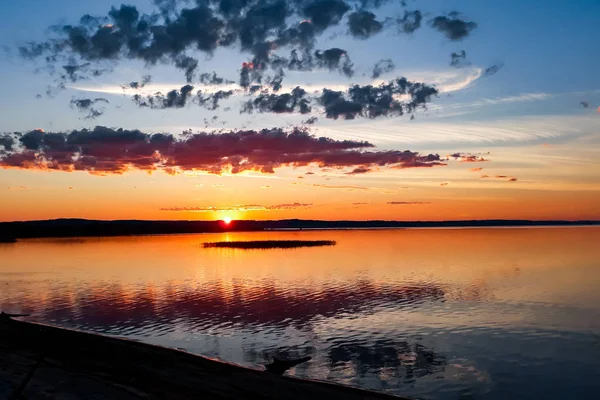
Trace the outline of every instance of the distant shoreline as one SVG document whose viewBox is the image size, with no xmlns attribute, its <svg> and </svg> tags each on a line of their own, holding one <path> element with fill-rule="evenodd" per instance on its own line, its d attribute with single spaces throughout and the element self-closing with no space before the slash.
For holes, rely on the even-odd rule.
<svg viewBox="0 0 600 400">
<path fill-rule="evenodd" d="M 118 220 L 112 221 L 76 219 L 54 219 L 56 220 L 0 222 L 0 237 L 13 239 L 40 238 L 91 237 L 114 236 L 131 236 L 136 235 L 210 233 L 235 232 L 325 230 L 370 229 L 419 228 L 482 228 L 551 227 L 600 226 L 600 221 L 591 221 L 585 220 L 575 221 L 553 220 L 538 221 L 526 220 L 472 220 L 450 221 L 385 221 L 381 220 L 367 221 L 333 221 L 292 219 L 288 220 L 268 220 L 264 221 L 250 220 L 238 220 L 227 224 L 222 221 L 162 221 L 140 220 Z"/>
</svg>

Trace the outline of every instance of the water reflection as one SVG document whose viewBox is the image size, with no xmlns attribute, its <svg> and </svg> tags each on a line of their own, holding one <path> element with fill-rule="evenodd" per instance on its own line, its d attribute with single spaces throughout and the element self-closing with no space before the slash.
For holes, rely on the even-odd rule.
<svg viewBox="0 0 600 400">
<path fill-rule="evenodd" d="M 376 341 L 367 345 L 360 343 L 342 343 L 330 348 L 328 357 L 333 368 L 351 365 L 353 374 L 357 378 L 363 377 L 368 374 L 372 374 L 384 382 L 394 378 L 399 379 L 401 384 L 412 384 L 418 378 L 443 372 L 447 363 L 445 357 L 420 344 L 406 341 L 395 341 L 386 339 Z M 377 374 L 378 371 L 385 371 L 385 374 Z"/>
<path fill-rule="evenodd" d="M 53 285 L 48 289 L 46 299 L 40 303 L 23 297 L 22 302 L 29 305 L 21 308 L 40 319 L 60 323 L 73 324 L 99 331 L 110 330 L 115 326 L 126 327 L 130 330 L 139 328 L 148 329 L 155 323 L 168 324 L 183 320 L 190 329 L 201 328 L 207 324 L 231 324 L 284 326 L 292 326 L 302 329 L 315 317 L 336 318 L 356 318 L 358 314 L 372 314 L 383 308 L 395 310 L 417 307 L 425 302 L 444 302 L 444 290 L 436 285 L 423 283 L 403 286 L 388 284 L 376 284 L 372 281 L 364 279 L 340 287 L 328 286 L 301 289 L 278 287 L 274 280 L 266 280 L 252 287 L 235 281 L 228 285 L 218 282 L 206 282 L 201 287 L 179 286 L 169 282 L 159 289 L 152 286 L 126 289 L 123 285 L 116 283 L 100 286 L 88 286 L 65 290 L 69 286 Z M 3 302 L 3 308 L 11 308 L 11 304 Z"/>
<path fill-rule="evenodd" d="M 338 241 L 334 248 L 261 251 L 202 249 L 202 242 L 224 240 L 222 235 L 200 235 L 24 241 L 0 248 L 0 309 L 33 314 L 30 319 L 168 345 L 250 366 L 266 365 L 275 354 L 285 358 L 313 357 L 289 372 L 293 375 L 328 380 L 423 398 L 503 398 L 532 397 L 546 386 L 545 398 L 559 398 L 574 393 L 588 395 L 600 389 L 600 380 L 590 379 L 600 367 L 597 355 L 600 331 L 600 228 L 565 228 L 557 229 L 517 229 L 429 230 L 238 233 L 228 234 L 230 240 L 297 239 Z M 552 385 L 562 380 L 564 389 Z"/>
</svg>

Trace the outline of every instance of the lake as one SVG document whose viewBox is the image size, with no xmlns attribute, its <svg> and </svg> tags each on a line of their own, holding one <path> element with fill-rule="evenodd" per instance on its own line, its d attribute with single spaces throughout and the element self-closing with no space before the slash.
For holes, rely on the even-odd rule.
<svg viewBox="0 0 600 400">
<path fill-rule="evenodd" d="M 287 357 L 312 356 L 312 360 L 287 372 L 291 375 L 329 381 L 424 399 L 531 399 L 598 398 L 600 390 L 600 227 L 558 228 L 343 230 L 24 240 L 14 244 L 0 244 L 0 310 L 31 313 L 30 320 L 165 345 L 259 369 L 275 353 Z M 202 243 L 223 240 L 261 240 L 266 239 L 336 240 L 337 246 L 293 249 L 251 250 L 203 247 Z"/>
</svg>

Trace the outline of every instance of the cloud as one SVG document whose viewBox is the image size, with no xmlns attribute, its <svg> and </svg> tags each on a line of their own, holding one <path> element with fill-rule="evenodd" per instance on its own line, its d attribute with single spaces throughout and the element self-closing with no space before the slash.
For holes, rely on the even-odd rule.
<svg viewBox="0 0 600 400">
<path fill-rule="evenodd" d="M 447 155 L 448 158 L 452 158 L 456 159 L 461 163 L 466 163 L 485 162 L 490 161 L 479 154 L 462 153 L 458 152 L 451 154 Z"/>
<path fill-rule="evenodd" d="M 324 88 L 318 96 L 309 96 L 306 90 L 298 86 L 293 89 L 291 93 L 277 94 L 262 93 L 253 99 L 246 101 L 242 107 L 241 112 L 248 113 L 255 111 L 261 112 L 290 113 L 298 112 L 302 114 L 307 114 L 313 111 L 313 103 L 320 105 L 327 118 L 334 119 L 354 119 L 359 116 L 373 119 L 375 118 L 412 113 L 420 107 L 425 107 L 432 97 L 438 94 L 438 89 L 422 83 L 409 81 L 403 77 L 377 85 L 353 85 L 343 92 Z"/>
<path fill-rule="evenodd" d="M 431 202 L 413 201 L 389 201 L 391 202 L 387 202 L 387 204 L 392 205 L 408 205 L 427 204 L 431 204 Z"/>
<path fill-rule="evenodd" d="M 471 168 L 470 171 L 473 172 L 478 172 L 484 169 L 481 167 L 477 167 L 475 168 Z"/>
<path fill-rule="evenodd" d="M 403 17 L 397 19 L 398 26 L 401 32 L 410 34 L 420 28 L 422 19 L 422 13 L 418 10 L 413 11 L 405 11 Z"/>
<path fill-rule="evenodd" d="M 251 113 L 255 110 L 261 112 L 286 113 L 300 112 L 302 114 L 306 114 L 311 112 L 311 107 L 309 104 L 309 100 L 305 98 L 306 94 L 305 90 L 298 86 L 291 91 L 291 93 L 278 94 L 262 94 L 253 99 L 246 102 L 242 108 L 241 112 Z"/>
<path fill-rule="evenodd" d="M 346 173 L 347 175 L 351 175 L 364 174 L 372 171 L 372 169 L 371 168 L 363 167 L 356 167 L 358 168 L 354 168 L 353 170 Z"/>
<path fill-rule="evenodd" d="M 268 185 L 264 185 L 264 186 L 259 187 L 262 189 L 268 189 L 272 187 Z"/>
<path fill-rule="evenodd" d="M 350 14 L 348 18 L 348 25 L 350 34 L 357 38 L 366 39 L 380 32 L 384 25 L 379 21 L 374 13 L 364 10 L 360 10 Z"/>
<path fill-rule="evenodd" d="M 15 145 L 15 139 L 12 137 L 8 135 L 0 135 L 0 146 L 2 146 L 4 150 L 11 151 L 13 148 L 14 143 Z"/>
<path fill-rule="evenodd" d="M 439 184 L 441 185 L 439 186 L 446 186 L 450 183 L 448 182 L 444 182 Z"/>
<path fill-rule="evenodd" d="M 147 107 L 155 109 L 178 108 L 184 107 L 192 95 L 193 86 L 188 84 L 182 87 L 178 90 L 173 90 L 164 95 L 160 92 L 144 97 L 138 94 L 134 95 L 133 98 L 134 103 L 140 107 Z"/>
<path fill-rule="evenodd" d="M 411 113 L 419 107 L 424 107 L 431 97 L 438 94 L 438 89 L 418 82 L 412 82 L 403 77 L 376 86 L 370 85 L 354 85 L 345 92 L 324 89 L 317 100 L 323 107 L 327 118 L 334 118 L 353 119 L 360 115 L 370 118 L 375 118 L 383 116 L 400 115 Z M 406 101 L 399 99 L 404 96 L 408 99 Z"/>
<path fill-rule="evenodd" d="M 335 185 L 317 184 L 313 184 L 314 187 L 318 187 L 326 189 L 343 190 L 348 190 L 352 191 L 357 190 L 363 191 L 361 190 L 370 190 L 370 188 L 362 186 L 344 185 Z"/>
<path fill-rule="evenodd" d="M 142 62 L 148 67 L 167 64 L 182 71 L 189 86 L 198 81 L 205 85 L 233 84 L 233 82 L 209 73 L 198 73 L 201 63 L 194 53 L 200 52 L 211 58 L 219 48 L 237 49 L 248 58 L 241 64 L 239 85 L 246 90 L 263 90 L 266 83 L 276 92 L 281 88 L 286 70 L 309 71 L 318 68 L 334 70 L 348 77 L 355 75 L 354 66 L 347 51 L 337 47 L 321 50 L 314 49 L 316 41 L 327 29 L 346 21 L 348 28 L 348 36 L 353 39 L 366 39 L 381 31 L 385 25 L 375 12 L 384 1 L 348 0 L 208 0 L 180 3 L 176 0 L 153 0 L 155 8 L 144 14 L 136 6 L 124 5 L 113 7 L 103 17 L 82 16 L 78 23 L 68 23 L 52 27 L 47 41 L 26 43 L 19 47 L 19 53 L 24 59 L 41 61 L 50 73 L 60 72 L 56 87 L 64 90 L 66 81 L 74 82 L 102 75 L 124 62 L 133 60 Z M 430 24 L 454 41 L 466 37 L 477 24 L 460 20 L 455 12 L 446 16 L 436 17 Z M 137 98 L 140 105 L 158 109 L 183 107 L 187 100 L 187 85 L 155 98 Z M 411 33 L 420 28 L 423 16 L 420 10 L 404 11 L 404 16 L 396 20 L 401 33 Z M 350 98 L 344 102 L 338 102 L 334 108 L 341 109 L 339 113 L 329 110 L 326 114 L 348 117 L 360 114 Z M 121 88 L 137 90 L 149 83 L 149 79 L 125 84 Z M 376 100 L 378 109 L 390 109 L 383 103 L 393 103 L 386 98 Z M 367 114 L 372 115 L 373 104 L 363 104 Z M 376 115 L 402 115 L 388 110 Z M 382 72 L 391 71 L 388 65 Z"/>
<path fill-rule="evenodd" d="M 259 211 L 276 211 L 303 208 L 308 208 L 314 205 L 311 203 L 303 203 L 296 202 L 292 203 L 288 203 L 272 205 L 260 205 L 252 204 L 244 205 L 240 204 L 232 206 L 224 206 L 226 207 L 218 206 L 194 207 L 172 207 L 160 208 L 159 211 L 184 212 L 213 212 L 234 211 L 238 212 Z"/>
<path fill-rule="evenodd" d="M 166 133 L 147 134 L 137 130 L 116 129 L 98 126 L 93 129 L 74 130 L 69 133 L 47 133 L 37 130 L 11 136 L 20 144 L 0 156 L 0 167 L 28 169 L 69 171 L 85 171 L 95 174 L 119 174 L 132 170 L 154 171 L 159 170 L 172 174 L 188 171 L 202 171 L 214 174 L 228 172 L 234 174 L 246 171 L 273 173 L 275 169 L 285 166 L 301 167 L 314 165 L 320 168 L 350 169 L 363 168 L 367 169 L 384 167 L 398 169 L 446 165 L 438 154 L 423 155 L 409 150 L 401 151 L 390 150 L 382 151 L 367 150 L 375 146 L 365 141 L 341 140 L 313 136 L 303 129 L 295 128 L 289 131 L 278 128 L 256 130 L 237 130 L 221 133 L 189 132 L 176 136 Z"/>
<path fill-rule="evenodd" d="M 462 50 L 458 52 L 452 52 L 451 55 L 451 59 L 450 66 L 452 66 L 456 68 L 462 68 L 471 65 L 471 64 L 467 59 L 466 50 Z"/>
<path fill-rule="evenodd" d="M 199 75 L 199 80 L 202 84 L 209 85 L 234 84 L 235 82 L 218 76 L 216 72 L 213 71 L 212 73 L 203 73 Z"/>
<path fill-rule="evenodd" d="M 28 186 L 21 185 L 21 186 L 8 187 L 7 190 L 28 190 L 32 189 Z"/>
<path fill-rule="evenodd" d="M 504 67 L 504 64 L 502 63 L 496 63 L 485 69 L 483 75 L 485 77 L 493 75 L 497 73 L 498 71 Z"/>
<path fill-rule="evenodd" d="M 376 63 L 373 69 L 372 76 L 373 80 L 378 78 L 383 74 L 391 72 L 395 69 L 395 65 L 392 61 L 391 59 L 382 59 Z"/>
<path fill-rule="evenodd" d="M 354 205 L 367 205 L 371 203 L 363 202 L 355 202 L 351 204 Z"/>
<path fill-rule="evenodd" d="M 477 26 L 475 22 L 460 20 L 457 16 L 455 12 L 448 16 L 439 16 L 434 18 L 431 22 L 432 27 L 443 33 L 447 38 L 454 41 L 463 39 L 469 35 Z"/>
<path fill-rule="evenodd" d="M 21 56 L 30 59 L 45 57 L 50 64 L 77 57 L 85 61 L 82 65 L 73 65 L 67 74 L 70 76 L 94 63 L 105 61 L 115 62 L 126 59 L 138 59 L 150 65 L 167 62 L 184 71 L 188 83 L 192 83 L 199 61 L 185 53 L 191 50 L 197 50 L 211 55 L 218 48 L 239 45 L 243 51 L 251 53 L 255 67 L 262 69 L 269 65 L 272 49 L 280 47 L 297 46 L 301 49 L 311 49 L 316 38 L 328 28 L 338 24 L 351 9 L 350 3 L 340 0 L 287 1 L 279 0 L 252 0 L 236 1 L 214 0 L 199 1 L 194 7 L 177 9 L 175 0 L 155 0 L 159 13 L 143 14 L 134 6 L 122 5 L 118 8 L 113 7 L 106 17 L 83 16 L 78 24 L 59 25 L 53 29 L 55 36 L 44 42 L 30 42 L 18 48 Z M 376 8 L 377 4 L 366 2 L 360 11 L 353 12 L 348 18 L 350 33 L 356 37 L 371 35 L 381 30 L 382 25 L 368 9 Z"/>
<path fill-rule="evenodd" d="M 515 177 L 513 177 L 505 175 L 496 175 L 492 177 L 493 176 L 485 175 L 481 175 L 480 179 L 481 178 L 483 179 L 488 178 L 503 179 L 508 181 L 511 182 L 515 182 L 519 180 Z"/>
<path fill-rule="evenodd" d="M 104 107 L 97 107 L 96 104 L 100 103 L 104 103 L 108 104 L 110 102 L 104 98 L 97 98 L 93 99 L 85 98 L 83 99 L 72 99 L 70 103 L 72 106 L 83 112 L 87 112 L 89 114 L 84 118 L 89 119 L 93 119 L 103 115 L 104 111 Z"/>
<path fill-rule="evenodd" d="M 144 75 L 142 78 L 141 82 L 136 81 L 130 82 L 121 86 L 124 90 L 131 89 L 136 90 L 140 89 L 144 87 L 152 81 L 152 77 L 149 75 Z"/>
</svg>

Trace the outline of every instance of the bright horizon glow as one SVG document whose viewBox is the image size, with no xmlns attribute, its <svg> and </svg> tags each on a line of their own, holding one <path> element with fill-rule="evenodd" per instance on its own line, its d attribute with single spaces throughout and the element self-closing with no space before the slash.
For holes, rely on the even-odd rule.
<svg viewBox="0 0 600 400">
<path fill-rule="evenodd" d="M 224 223 L 228 225 L 231 223 L 232 219 L 229 217 L 225 217 L 223 220 Z"/>
</svg>

